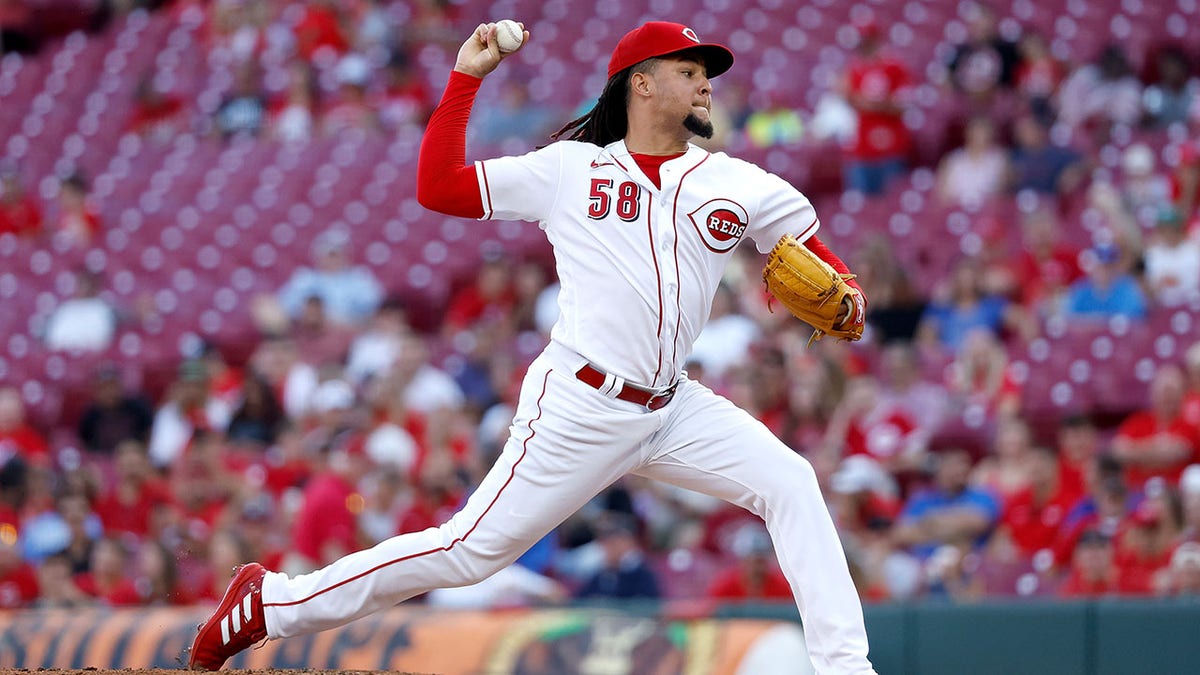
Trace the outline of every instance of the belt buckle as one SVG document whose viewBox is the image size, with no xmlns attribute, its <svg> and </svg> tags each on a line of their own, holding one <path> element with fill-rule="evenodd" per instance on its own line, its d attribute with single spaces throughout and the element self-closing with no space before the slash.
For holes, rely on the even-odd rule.
<svg viewBox="0 0 1200 675">
<path fill-rule="evenodd" d="M 653 394 L 645 404 L 645 408 L 649 411 L 656 411 L 666 406 L 673 399 L 678 383 L 675 383 L 662 392 Z"/>
</svg>

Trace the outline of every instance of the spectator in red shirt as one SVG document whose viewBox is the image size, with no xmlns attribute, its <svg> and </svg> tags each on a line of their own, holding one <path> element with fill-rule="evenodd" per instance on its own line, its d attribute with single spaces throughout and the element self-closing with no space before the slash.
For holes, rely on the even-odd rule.
<svg viewBox="0 0 1200 675">
<path fill-rule="evenodd" d="M 154 142 L 165 143 L 171 141 L 177 135 L 187 130 L 188 123 L 183 99 L 162 90 L 155 82 L 155 76 L 147 75 L 140 80 L 137 86 L 132 114 L 128 124 L 128 130 Z"/>
<path fill-rule="evenodd" d="M 1057 216 L 1051 209 L 1043 208 L 1031 212 L 1025 216 L 1022 222 L 1022 249 L 1017 255 L 1013 265 L 1013 276 L 1020 281 L 1018 291 L 1021 304 L 1030 309 L 1044 314 L 1050 312 L 1070 285 L 1083 276 L 1078 262 L 1079 251 L 1061 241 L 1062 228 Z"/>
<path fill-rule="evenodd" d="M 59 208 L 56 220 L 52 229 L 56 237 L 63 237 L 70 245 L 78 247 L 86 247 L 100 234 L 102 227 L 100 218 L 88 197 L 89 188 L 85 178 L 78 172 L 63 179 L 60 185 L 59 198 Z"/>
<path fill-rule="evenodd" d="M 717 573 L 710 584 L 707 593 L 710 598 L 725 600 L 782 600 L 790 602 L 794 599 L 790 587 L 779 567 L 767 532 L 762 526 L 745 525 L 733 536 L 732 549 L 737 558 L 736 562 Z"/>
<path fill-rule="evenodd" d="M 49 461 L 50 450 L 46 439 L 26 421 L 26 413 L 24 403 L 18 390 L 14 387 L 1 387 L 0 392 L 0 464 L 12 456 L 21 456 L 26 462 L 44 463 Z"/>
<path fill-rule="evenodd" d="M 16 527 L 9 523 L 0 523 L 0 610 L 9 610 L 32 606 L 39 594 L 39 586 L 35 569 L 22 559 L 18 545 L 18 533 Z"/>
<path fill-rule="evenodd" d="M 1017 92 L 1023 97 L 1035 114 L 1044 116 L 1053 113 L 1053 99 L 1065 74 L 1064 64 L 1054 57 L 1044 36 L 1033 30 L 1023 33 L 1016 47 L 1020 57 L 1015 74 L 1015 84 Z"/>
<path fill-rule="evenodd" d="M 461 289 L 453 295 L 446 310 L 443 327 L 449 335 L 469 327 L 476 322 L 487 317 L 504 317 L 514 307 L 515 296 L 511 283 L 511 266 L 507 258 L 497 257 L 485 261 L 480 268 L 473 283 Z"/>
<path fill-rule="evenodd" d="M 1119 584 L 1123 594 L 1143 595 L 1163 591 L 1167 581 L 1165 573 L 1182 529 L 1179 501 L 1174 491 L 1157 481 L 1152 484 L 1144 501 L 1137 507 L 1117 534 L 1114 540 L 1116 546 L 1115 563 L 1119 571 Z"/>
<path fill-rule="evenodd" d="M 1006 499 L 1029 487 L 1031 482 L 1031 457 L 1035 448 L 1030 427 L 1022 420 L 1016 417 L 1001 421 L 997 427 L 992 452 L 978 463 L 972 473 L 972 483 L 989 491 L 1002 499 Z"/>
<path fill-rule="evenodd" d="M 327 51 L 338 57 L 345 53 L 349 46 L 345 24 L 345 18 L 334 0 L 309 0 L 294 28 L 297 52 L 302 58 L 311 61 L 318 56 L 318 52 Z"/>
<path fill-rule="evenodd" d="M 170 503 L 170 496 L 165 485 L 156 478 L 143 444 L 132 439 L 119 444 L 115 452 L 114 465 L 116 475 L 114 483 L 96 502 L 95 511 L 100 518 L 107 533 L 128 533 L 142 540 L 150 534 L 155 511 L 162 506 Z"/>
<path fill-rule="evenodd" d="M 1111 537 L 1098 530 L 1092 529 L 1084 532 L 1080 537 L 1073 556 L 1070 574 L 1059 589 L 1059 595 L 1065 598 L 1096 597 L 1118 594 L 1118 571 L 1114 561 L 1114 549 Z"/>
<path fill-rule="evenodd" d="M 1010 495 L 1005 504 L 1001 524 L 1023 556 L 1029 560 L 1039 551 L 1051 549 L 1071 507 L 1078 501 L 1081 495 L 1062 480 L 1059 460 L 1053 450 L 1040 446 L 1030 449 L 1027 461 L 1029 486 Z"/>
<path fill-rule="evenodd" d="M 131 554 L 121 540 L 111 536 L 100 539 L 93 548 L 90 571 L 76 576 L 76 583 L 81 590 L 97 602 L 111 606 L 126 606 L 139 604 L 141 599 L 134 582 L 128 574 Z"/>
<path fill-rule="evenodd" d="M 413 68 L 410 57 L 405 52 L 397 52 L 389 62 L 384 72 L 384 82 L 382 90 L 374 97 L 373 106 L 379 110 L 379 116 L 384 127 L 393 132 L 406 128 L 423 128 L 435 105 L 429 88 L 417 70 Z"/>
<path fill-rule="evenodd" d="M 872 19 L 856 23 L 859 39 L 856 56 L 850 63 L 842 86 L 845 97 L 858 114 L 857 134 L 847 151 L 844 174 L 844 187 L 872 195 L 882 193 L 890 180 L 904 172 L 912 142 L 910 133 L 902 118 L 912 77 L 907 67 L 901 61 L 882 54 L 882 42 L 879 25 Z"/>
<path fill-rule="evenodd" d="M 20 175 L 15 165 L 5 164 L 0 166 L 0 235 L 9 233 L 22 237 L 34 236 L 42 230 L 43 224 L 41 210 L 36 200 L 26 192 L 22 184 Z"/>
<path fill-rule="evenodd" d="M 1099 453 L 1100 445 L 1100 437 L 1098 429 L 1087 415 L 1079 414 L 1066 415 L 1060 420 L 1056 436 L 1060 470 L 1060 479 L 1065 489 L 1082 497 L 1087 488 L 1087 474 Z"/>
<path fill-rule="evenodd" d="M 345 448 L 337 448 L 329 451 L 327 466 L 312 478 L 305 487 L 302 505 L 296 515 L 292 530 L 292 548 L 285 560 L 285 569 L 290 576 L 316 569 L 361 548 L 363 543 L 357 528 L 357 515 L 364 507 L 364 499 L 357 492 L 358 481 L 372 468 L 364 455 L 358 452 L 350 452 Z"/>
<path fill-rule="evenodd" d="M 1113 440 L 1112 453 L 1124 468 L 1124 478 L 1132 491 L 1143 490 L 1148 479 L 1156 477 L 1164 478 L 1172 486 L 1177 485 L 1182 469 L 1197 460 L 1197 428 L 1187 423 L 1181 415 L 1186 383 L 1182 370 L 1175 365 L 1163 365 L 1155 374 L 1149 388 L 1150 408 L 1132 413 L 1121 423 Z"/>
</svg>

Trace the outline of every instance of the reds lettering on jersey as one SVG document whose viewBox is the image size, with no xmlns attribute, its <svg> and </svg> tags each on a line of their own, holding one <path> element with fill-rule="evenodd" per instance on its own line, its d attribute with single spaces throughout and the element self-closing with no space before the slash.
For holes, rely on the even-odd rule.
<svg viewBox="0 0 1200 675">
<path fill-rule="evenodd" d="M 748 162 L 691 146 L 684 155 L 664 163 L 660 171 L 661 191 L 640 170 L 621 140 L 601 149 L 589 143 L 561 141 L 523 156 L 476 161 L 485 218 L 536 220 L 555 248 L 560 285 L 560 317 L 550 337 L 584 356 L 599 367 L 644 386 L 657 387 L 674 383 L 710 313 L 712 299 L 732 251 L 748 235 L 764 254 L 787 232 L 804 241 L 820 227 L 810 200 L 785 181 Z"/>
</svg>

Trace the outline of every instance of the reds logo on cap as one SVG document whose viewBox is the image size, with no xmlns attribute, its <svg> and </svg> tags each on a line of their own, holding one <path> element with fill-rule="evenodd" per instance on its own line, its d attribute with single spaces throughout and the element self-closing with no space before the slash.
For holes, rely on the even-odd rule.
<svg viewBox="0 0 1200 675">
<path fill-rule="evenodd" d="M 732 250 L 740 241 L 748 225 L 748 217 L 745 209 L 738 204 L 728 199 L 713 199 L 687 215 L 707 248 L 720 254 Z"/>
</svg>

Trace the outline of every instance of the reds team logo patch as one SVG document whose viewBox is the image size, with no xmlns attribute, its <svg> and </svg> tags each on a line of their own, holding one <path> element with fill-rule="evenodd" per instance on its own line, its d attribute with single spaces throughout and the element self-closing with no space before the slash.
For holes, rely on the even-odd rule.
<svg viewBox="0 0 1200 675">
<path fill-rule="evenodd" d="M 688 215 L 705 245 L 714 252 L 723 253 L 732 250 L 740 241 L 748 225 L 748 216 L 744 208 L 731 200 L 723 199 L 714 199 L 702 205 Z"/>
</svg>

